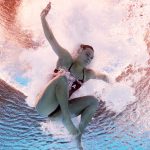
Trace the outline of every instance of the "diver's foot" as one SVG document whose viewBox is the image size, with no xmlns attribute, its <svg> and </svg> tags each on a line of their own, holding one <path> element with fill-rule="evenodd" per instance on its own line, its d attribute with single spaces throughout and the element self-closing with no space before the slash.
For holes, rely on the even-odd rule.
<svg viewBox="0 0 150 150">
<path fill-rule="evenodd" d="M 63 123 L 71 135 L 76 138 L 78 135 L 79 137 L 80 132 L 74 125 L 71 121 L 69 121 L 63 120 Z"/>
<path fill-rule="evenodd" d="M 79 150 L 83 150 L 83 149 L 82 145 L 80 148 L 79 146 Z"/>
<path fill-rule="evenodd" d="M 82 134 L 78 135 L 75 139 L 76 144 L 78 149 L 80 150 L 84 150 L 83 149 L 81 142 L 81 135 Z"/>
</svg>

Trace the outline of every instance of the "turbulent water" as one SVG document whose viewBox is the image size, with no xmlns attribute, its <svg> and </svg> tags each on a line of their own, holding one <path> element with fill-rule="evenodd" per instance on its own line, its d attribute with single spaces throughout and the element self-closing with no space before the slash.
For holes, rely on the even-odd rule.
<svg viewBox="0 0 150 150">
<path fill-rule="evenodd" d="M 51 13 L 47 18 L 59 42 L 65 47 L 69 49 L 76 49 L 81 42 L 92 44 L 95 50 L 95 61 L 90 67 L 98 70 L 107 72 L 114 80 L 114 84 L 110 86 L 105 84 L 101 81 L 89 81 L 75 96 L 94 94 L 99 97 L 99 107 L 91 123 L 90 123 L 83 136 L 82 142 L 85 150 L 149 150 L 150 148 L 150 61 L 150 35 L 145 41 L 144 36 L 150 29 L 149 24 L 150 4 L 149 0 L 119 0 L 108 0 L 104 1 L 94 0 L 92 2 L 88 0 L 78 1 L 80 0 L 62 0 L 60 6 L 60 1 L 56 0 L 52 2 L 52 9 Z M 57 58 L 46 41 L 42 29 L 40 19 L 40 12 L 46 5 L 48 1 L 38 2 L 35 0 L 0 0 L 0 150 L 22 150 L 26 149 L 33 150 L 64 150 L 69 149 L 76 150 L 75 145 L 63 128 L 57 126 L 57 124 L 49 123 L 47 118 L 41 117 L 36 111 L 34 107 L 35 97 L 48 80 L 48 77 L 56 62 Z"/>
</svg>

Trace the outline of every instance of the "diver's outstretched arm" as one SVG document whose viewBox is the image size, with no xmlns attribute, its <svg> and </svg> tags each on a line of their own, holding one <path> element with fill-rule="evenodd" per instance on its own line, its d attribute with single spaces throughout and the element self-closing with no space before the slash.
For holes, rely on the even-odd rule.
<svg viewBox="0 0 150 150">
<path fill-rule="evenodd" d="M 47 39 L 52 47 L 52 48 L 56 54 L 57 54 L 59 58 L 64 58 L 64 57 L 66 58 L 71 57 L 69 52 L 65 49 L 61 47 L 55 38 L 52 31 L 49 26 L 46 20 L 46 17 L 49 12 L 51 8 L 51 3 L 50 1 L 46 7 L 45 7 L 41 13 L 41 20 L 44 32 L 45 35 Z"/>
<path fill-rule="evenodd" d="M 111 82 L 107 74 L 103 73 L 97 72 L 91 69 L 87 70 L 87 74 L 86 72 L 87 75 L 86 76 L 87 80 L 92 79 L 97 79 L 102 80 L 108 83 L 112 83 Z"/>
<path fill-rule="evenodd" d="M 110 79 L 109 79 L 108 75 L 104 74 L 105 73 L 94 72 L 95 79 L 99 79 L 104 81 L 108 83 L 110 83 Z"/>
</svg>

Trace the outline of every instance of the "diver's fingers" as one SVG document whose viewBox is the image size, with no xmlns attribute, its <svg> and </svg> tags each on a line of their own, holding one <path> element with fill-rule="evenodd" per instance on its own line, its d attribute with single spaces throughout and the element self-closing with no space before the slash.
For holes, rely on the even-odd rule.
<svg viewBox="0 0 150 150">
<path fill-rule="evenodd" d="M 49 2 L 46 7 L 42 10 L 41 14 L 41 18 L 42 17 L 48 16 L 47 15 L 49 12 L 51 8 L 51 2 Z"/>
<path fill-rule="evenodd" d="M 50 11 L 51 7 L 51 2 L 49 2 L 46 7 L 46 9 L 49 9 Z"/>
</svg>

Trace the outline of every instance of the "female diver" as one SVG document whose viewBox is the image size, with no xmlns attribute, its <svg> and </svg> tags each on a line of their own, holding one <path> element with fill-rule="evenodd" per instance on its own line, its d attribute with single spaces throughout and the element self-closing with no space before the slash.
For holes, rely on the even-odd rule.
<svg viewBox="0 0 150 150">
<path fill-rule="evenodd" d="M 49 2 L 45 9 L 41 12 L 41 20 L 44 32 L 44 33 L 52 48 L 58 57 L 56 68 L 54 71 L 54 75 L 48 83 L 45 88 L 40 94 L 37 100 L 36 108 L 39 113 L 48 117 L 53 120 L 54 119 L 61 118 L 65 126 L 71 135 L 75 136 L 78 148 L 81 150 L 83 149 L 81 145 L 81 137 L 83 133 L 85 128 L 91 120 L 93 115 L 96 111 L 98 104 L 98 100 L 92 95 L 74 98 L 75 99 L 70 99 L 71 95 L 82 86 L 82 84 L 90 79 L 100 79 L 104 81 L 109 83 L 108 77 L 104 74 L 98 73 L 91 69 L 87 69 L 86 67 L 92 60 L 94 56 L 94 51 L 92 47 L 88 45 L 81 45 L 77 52 L 77 56 L 73 59 L 70 53 L 65 49 L 61 47 L 55 38 L 46 20 L 46 17 L 51 8 L 51 3 Z M 71 119 L 71 118 L 76 116 L 81 115 L 81 120 L 79 125 L 79 129 L 76 128 Z"/>
</svg>

